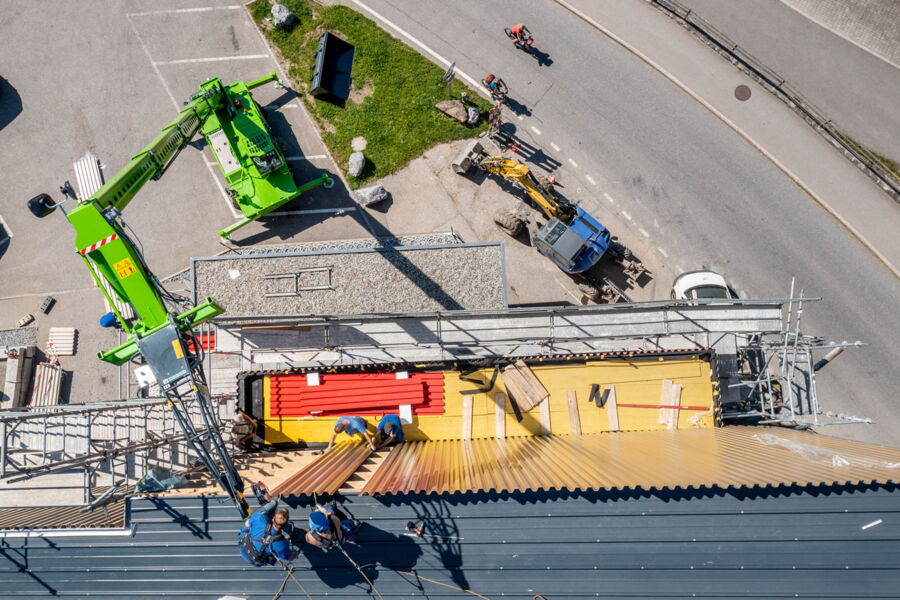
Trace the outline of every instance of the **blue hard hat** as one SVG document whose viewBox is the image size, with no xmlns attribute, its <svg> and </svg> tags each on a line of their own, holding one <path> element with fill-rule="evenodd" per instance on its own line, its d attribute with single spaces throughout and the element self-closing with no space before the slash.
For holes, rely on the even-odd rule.
<svg viewBox="0 0 900 600">
<path fill-rule="evenodd" d="M 320 532 L 326 532 L 330 530 L 330 521 L 328 515 L 319 511 L 312 512 L 309 517 L 309 526 L 313 531 Z"/>
</svg>

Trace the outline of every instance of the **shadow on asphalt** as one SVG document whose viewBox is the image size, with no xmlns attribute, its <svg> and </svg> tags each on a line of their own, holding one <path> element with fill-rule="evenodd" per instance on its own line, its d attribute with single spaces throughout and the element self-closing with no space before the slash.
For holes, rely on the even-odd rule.
<svg viewBox="0 0 900 600">
<path fill-rule="evenodd" d="M 0 76 L 0 130 L 13 121 L 22 111 L 23 106 L 20 95 L 14 87 L 4 78 Z"/>
</svg>

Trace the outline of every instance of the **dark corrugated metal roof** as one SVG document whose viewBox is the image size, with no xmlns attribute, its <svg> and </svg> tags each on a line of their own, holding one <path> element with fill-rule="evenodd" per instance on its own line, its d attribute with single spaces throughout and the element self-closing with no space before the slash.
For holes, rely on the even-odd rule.
<svg viewBox="0 0 900 600">
<path fill-rule="evenodd" d="M 900 489 L 839 490 L 822 488 L 802 492 L 799 488 L 780 491 L 726 492 L 714 490 L 676 493 L 539 492 L 500 494 L 415 495 L 347 498 L 343 509 L 363 522 L 358 544 L 348 546 L 358 564 L 381 563 L 451 585 L 462 586 L 489 597 L 530 600 L 537 593 L 550 600 L 591 597 L 614 598 L 853 598 L 896 597 L 900 584 Z M 0 594 L 15 598 L 51 595 L 140 599 L 240 597 L 271 600 L 285 574 L 276 568 L 253 569 L 238 557 L 235 536 L 241 521 L 228 501 L 215 498 L 139 499 L 131 503 L 135 537 L 74 537 L 47 539 L 5 539 L 0 546 Z M 340 554 L 307 547 L 297 562 L 296 576 L 315 599 L 365 599 L 365 583 Z M 462 593 L 380 567 L 367 572 L 384 598 L 464 598 Z M 282 598 L 305 598 L 290 580 Z M 405 531 L 408 520 L 425 527 L 421 538 Z M 291 510 L 299 525 L 304 521 L 308 508 Z"/>
</svg>

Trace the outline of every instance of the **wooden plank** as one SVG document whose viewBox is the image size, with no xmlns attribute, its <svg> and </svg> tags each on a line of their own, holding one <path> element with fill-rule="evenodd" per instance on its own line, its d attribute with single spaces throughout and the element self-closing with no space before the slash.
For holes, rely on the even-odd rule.
<svg viewBox="0 0 900 600">
<path fill-rule="evenodd" d="M 501 371 L 504 385 L 509 393 L 516 401 L 521 409 L 526 412 L 548 398 L 549 394 L 545 388 L 524 361 L 520 359 L 514 363 L 505 367 Z"/>
<path fill-rule="evenodd" d="M 619 426 L 618 409 L 616 397 L 615 386 L 608 386 L 604 389 L 609 389 L 609 393 L 605 408 L 606 408 L 608 417 L 608 426 L 610 431 L 619 431 Z"/>
<path fill-rule="evenodd" d="M 568 412 L 570 423 L 570 433 L 573 435 L 581 435 L 581 428 L 579 412 L 577 404 L 577 396 L 576 391 L 570 389 L 567 393 Z"/>
<path fill-rule="evenodd" d="M 550 402 L 549 397 L 540 403 L 540 413 L 541 435 L 544 436 L 549 436 L 551 433 L 551 423 Z"/>
<path fill-rule="evenodd" d="M 659 422 L 671 430 L 676 429 L 678 425 L 678 420 L 680 411 L 681 395 L 682 386 L 675 384 L 672 380 L 666 379 L 662 383 L 660 403 L 665 408 L 661 408 L 659 414 Z"/>
<path fill-rule="evenodd" d="M 506 429 L 505 425 L 506 421 L 506 403 L 505 394 L 499 391 L 495 396 L 495 412 L 496 430 L 495 434 L 496 438 L 501 439 L 506 438 Z"/>
<path fill-rule="evenodd" d="M 463 408 L 462 423 L 461 440 L 471 440 L 472 434 L 473 401 L 473 396 L 467 395 L 463 397 Z"/>
</svg>

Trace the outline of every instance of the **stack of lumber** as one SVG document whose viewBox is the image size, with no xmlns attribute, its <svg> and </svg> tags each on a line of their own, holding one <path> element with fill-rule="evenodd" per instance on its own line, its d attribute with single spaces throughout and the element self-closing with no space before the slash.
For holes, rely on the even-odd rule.
<svg viewBox="0 0 900 600">
<path fill-rule="evenodd" d="M 409 373 L 407 378 L 397 378 L 397 373 L 349 373 L 345 374 L 318 374 L 318 385 L 311 385 L 306 375 L 273 375 L 268 378 L 270 414 L 274 417 L 331 416 L 350 414 L 368 416 L 399 412 L 400 405 L 411 405 L 413 414 L 444 415 L 444 386 L 442 373 Z"/>
</svg>

